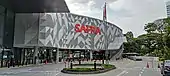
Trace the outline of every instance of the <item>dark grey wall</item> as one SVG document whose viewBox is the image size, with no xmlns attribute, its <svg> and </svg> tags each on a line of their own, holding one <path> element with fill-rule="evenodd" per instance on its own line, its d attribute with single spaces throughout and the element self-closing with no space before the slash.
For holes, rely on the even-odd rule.
<svg viewBox="0 0 170 76">
<path fill-rule="evenodd" d="M 3 8 L 5 7 L 0 6 L 0 45 L 1 45 L 7 48 L 12 48 L 13 46 L 13 38 L 14 24 L 14 12 L 8 9 Z"/>
<path fill-rule="evenodd" d="M 2 15 L 0 15 L 0 45 L 2 45 L 2 40 L 3 42 L 2 38 L 3 40 L 3 30 L 4 20 L 4 16 Z"/>
<path fill-rule="evenodd" d="M 3 39 L 2 41 L 3 37 L 3 33 L 4 21 L 4 15 L 5 7 L 4 9 L 1 5 L 0 7 L 0 46 L 1 46 L 3 42 L 2 43 Z"/>
<path fill-rule="evenodd" d="M 38 43 L 38 33 L 39 29 L 38 26 L 39 28 L 38 22 L 39 24 L 39 14 L 37 13 L 32 13 L 28 14 L 16 14 L 15 21 L 15 25 L 14 40 L 14 47 L 18 47 L 29 46 L 36 46 Z"/>
<path fill-rule="evenodd" d="M 11 0 L 0 0 L 0 5 L 5 7 L 6 8 L 7 8 L 11 10 L 14 8 L 12 8 L 13 6 L 13 2 L 12 4 Z"/>
<path fill-rule="evenodd" d="M 11 9 L 16 12 L 21 13 L 32 13 L 47 12 L 69 12 L 69 10 L 64 0 L 0 0 L 0 5 L 2 5 L 6 7 L 7 8 Z"/>
<path fill-rule="evenodd" d="M 13 12 L 9 10 L 6 10 L 5 18 L 4 21 L 5 19 L 4 23 L 4 27 L 3 30 L 4 28 L 3 39 L 3 46 L 7 48 L 12 48 L 13 47 L 13 43 L 14 29 L 14 17 L 15 17 Z"/>
</svg>

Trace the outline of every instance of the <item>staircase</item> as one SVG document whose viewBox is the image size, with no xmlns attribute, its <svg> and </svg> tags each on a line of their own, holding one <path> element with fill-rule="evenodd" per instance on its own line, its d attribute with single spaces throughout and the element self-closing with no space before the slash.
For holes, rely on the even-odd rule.
<svg viewBox="0 0 170 76">
<path fill-rule="evenodd" d="M 112 54 L 111 59 L 112 60 L 116 60 L 117 58 L 121 58 L 122 56 L 123 51 L 124 50 L 120 49 L 115 52 L 117 53 Z"/>
</svg>

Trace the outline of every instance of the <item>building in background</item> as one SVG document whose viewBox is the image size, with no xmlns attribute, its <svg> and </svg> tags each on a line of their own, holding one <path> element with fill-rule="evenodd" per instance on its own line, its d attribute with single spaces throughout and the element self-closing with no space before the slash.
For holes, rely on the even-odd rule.
<svg viewBox="0 0 170 76">
<path fill-rule="evenodd" d="M 30 1 L 22 0 L 14 0 L 16 1 L 10 0 L 3 0 L 0 3 L 1 8 L 0 9 L 0 29 L 2 29 L 0 33 L 0 42 L 1 50 L 0 48 L 1 58 L 1 65 L 4 66 L 4 62 L 10 62 L 10 65 L 14 64 L 14 63 L 18 65 L 33 64 L 47 62 L 53 62 L 62 61 L 59 59 L 65 59 L 75 57 L 81 58 L 96 59 L 105 59 L 106 51 L 107 51 L 108 58 L 119 58 L 123 52 L 123 42 L 127 40 L 125 38 L 123 35 L 122 29 L 113 24 L 108 22 L 104 22 L 101 20 L 85 16 L 78 15 L 70 13 L 68 8 L 64 0 L 28 0 Z M 10 52 L 5 53 L 5 50 L 7 50 Z"/>
<path fill-rule="evenodd" d="M 170 17 L 170 1 L 166 2 L 167 15 L 167 17 Z"/>
</svg>

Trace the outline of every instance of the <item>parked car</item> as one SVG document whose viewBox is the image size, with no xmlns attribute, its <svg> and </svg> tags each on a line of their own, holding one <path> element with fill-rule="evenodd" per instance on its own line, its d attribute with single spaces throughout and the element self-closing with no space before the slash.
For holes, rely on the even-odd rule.
<svg viewBox="0 0 170 76">
<path fill-rule="evenodd" d="M 142 61 L 142 58 L 140 56 L 136 56 L 135 59 L 135 61 Z"/>
<path fill-rule="evenodd" d="M 128 58 L 135 61 L 142 61 L 142 58 L 139 56 L 129 56 Z"/>
<path fill-rule="evenodd" d="M 170 76 L 170 60 L 166 60 L 160 65 L 162 66 L 161 69 L 161 74 L 164 76 Z"/>
</svg>

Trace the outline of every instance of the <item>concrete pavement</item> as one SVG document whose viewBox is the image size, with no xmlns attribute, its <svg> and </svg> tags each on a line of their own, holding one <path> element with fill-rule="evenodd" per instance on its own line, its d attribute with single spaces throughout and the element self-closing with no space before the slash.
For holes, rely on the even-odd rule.
<svg viewBox="0 0 170 76">
<path fill-rule="evenodd" d="M 65 67 L 64 63 L 53 64 L 49 65 L 36 66 L 32 67 L 16 68 L 4 69 L 0 69 L 0 76 L 161 76 L 160 71 L 157 67 L 157 61 L 153 61 L 153 64 L 150 60 L 140 61 L 134 61 L 126 59 L 122 59 L 124 60 L 112 61 L 111 60 L 110 64 L 114 64 L 117 68 L 117 69 L 109 71 L 109 72 L 98 74 L 84 75 L 78 74 L 74 75 L 76 74 L 65 74 L 60 72 L 62 68 L 63 69 Z M 146 68 L 147 61 L 149 63 L 150 67 L 151 68 Z M 98 61 L 98 63 L 101 63 L 101 61 Z M 88 63 L 88 62 L 82 62 L 84 63 Z M 93 63 L 94 62 L 90 62 L 89 63 Z"/>
<path fill-rule="evenodd" d="M 161 69 L 157 68 L 158 62 L 156 61 L 151 62 L 153 61 L 149 59 L 151 58 L 148 59 L 143 60 L 145 61 L 131 61 L 133 60 L 126 59 L 115 61 L 110 62 L 110 64 L 114 64 L 117 68 L 117 69 L 109 71 L 109 72 L 98 74 L 85 75 L 77 74 L 79 75 L 71 74 L 72 75 L 68 74 L 60 73 L 56 76 L 161 76 L 160 71 L 160 70 Z M 149 63 L 149 68 L 146 67 L 147 63 Z"/>
</svg>

